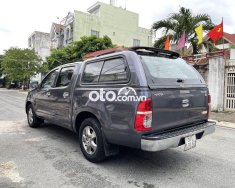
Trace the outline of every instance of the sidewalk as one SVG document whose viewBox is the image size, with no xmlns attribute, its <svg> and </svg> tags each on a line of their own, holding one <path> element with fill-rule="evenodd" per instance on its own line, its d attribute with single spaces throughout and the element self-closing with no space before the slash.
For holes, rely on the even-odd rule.
<svg viewBox="0 0 235 188">
<path fill-rule="evenodd" d="M 19 93 L 28 94 L 29 90 L 18 90 Z"/>
<path fill-rule="evenodd" d="M 211 112 L 210 117 L 211 120 L 216 121 L 216 124 L 219 126 L 233 128 L 235 129 L 235 112 Z"/>
<path fill-rule="evenodd" d="M 26 94 L 27 95 L 29 91 L 29 90 L 16 89 L 12 89 L 0 88 L 0 91 L 7 92 L 18 92 L 22 94 Z"/>
</svg>

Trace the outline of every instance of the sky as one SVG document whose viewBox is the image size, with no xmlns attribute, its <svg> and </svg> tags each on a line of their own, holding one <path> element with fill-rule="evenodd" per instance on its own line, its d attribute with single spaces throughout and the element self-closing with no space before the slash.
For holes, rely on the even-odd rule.
<svg viewBox="0 0 235 188">
<path fill-rule="evenodd" d="M 13 47 L 27 48 L 27 40 L 30 35 L 34 31 L 50 32 L 51 22 L 59 22 L 59 20 L 66 16 L 69 11 L 77 10 L 85 12 L 92 5 L 98 1 L 96 0 L 7 0 L 1 2 L 0 9 L 0 54 L 3 54 L 4 50 Z M 127 10 L 139 13 L 139 26 L 143 27 L 150 28 L 153 22 L 166 18 L 171 13 L 178 12 L 180 6 L 190 8 L 194 14 L 200 14 L 205 13 L 210 15 L 214 24 L 219 24 L 223 16 L 224 24 L 224 31 L 230 33 L 235 33 L 235 21 L 234 17 L 235 7 L 235 0 L 156 0 L 116 0 L 116 5 L 124 8 L 126 6 Z M 111 1 L 109 0 L 100 0 L 101 2 L 108 3 Z"/>
</svg>

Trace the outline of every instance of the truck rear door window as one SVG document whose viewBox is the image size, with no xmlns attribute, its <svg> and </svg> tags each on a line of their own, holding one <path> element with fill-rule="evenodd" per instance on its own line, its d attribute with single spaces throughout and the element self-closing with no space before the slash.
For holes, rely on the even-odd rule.
<svg viewBox="0 0 235 188">
<path fill-rule="evenodd" d="M 98 61 L 100 62 L 95 62 L 89 63 L 86 65 L 83 73 L 82 82 L 85 83 L 98 83 L 100 73 L 103 65 L 103 61 Z"/>
<path fill-rule="evenodd" d="M 122 81 L 126 81 L 128 76 L 127 67 L 123 58 L 116 58 L 114 59 L 106 60 L 104 63 L 100 77 L 99 82 L 105 82 Z"/>
</svg>

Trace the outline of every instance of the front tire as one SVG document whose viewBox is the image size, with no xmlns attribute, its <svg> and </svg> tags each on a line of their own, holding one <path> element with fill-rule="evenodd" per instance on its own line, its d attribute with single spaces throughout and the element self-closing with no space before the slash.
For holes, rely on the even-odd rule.
<svg viewBox="0 0 235 188">
<path fill-rule="evenodd" d="M 88 161 L 95 163 L 99 162 L 105 159 L 104 145 L 103 142 L 102 133 L 100 128 L 100 124 L 96 119 L 92 118 L 86 118 L 82 123 L 80 127 L 79 134 L 79 139 L 80 147 L 82 151 L 83 154 Z"/>
<path fill-rule="evenodd" d="M 36 115 L 33 109 L 33 108 L 31 103 L 27 108 L 27 118 L 29 127 L 34 128 L 38 127 L 39 125 L 43 123 L 43 120 L 39 119 Z"/>
</svg>

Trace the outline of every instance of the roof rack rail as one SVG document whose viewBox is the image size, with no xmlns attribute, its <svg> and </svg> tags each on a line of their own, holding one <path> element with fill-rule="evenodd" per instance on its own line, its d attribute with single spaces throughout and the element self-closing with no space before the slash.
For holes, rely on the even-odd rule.
<svg viewBox="0 0 235 188">
<path fill-rule="evenodd" d="M 121 49 L 117 50 L 114 50 L 107 52 L 96 55 L 95 57 L 100 57 L 101 56 L 110 54 L 123 51 L 124 50 L 119 50 Z"/>
<path fill-rule="evenodd" d="M 109 54 L 117 52 L 126 51 L 128 50 L 128 48 L 123 46 L 115 46 L 117 47 L 109 48 L 105 49 L 96 51 L 95 52 L 91 52 L 87 54 L 86 54 L 81 58 L 83 59 L 87 59 L 91 58 L 98 57 Z"/>
<path fill-rule="evenodd" d="M 176 52 L 160 49 L 152 47 L 147 47 L 139 46 L 137 47 L 132 47 L 128 49 L 131 51 L 133 51 L 140 55 L 149 54 L 149 55 L 151 54 L 155 54 L 161 57 L 166 57 L 175 59 L 181 56 Z"/>
</svg>

